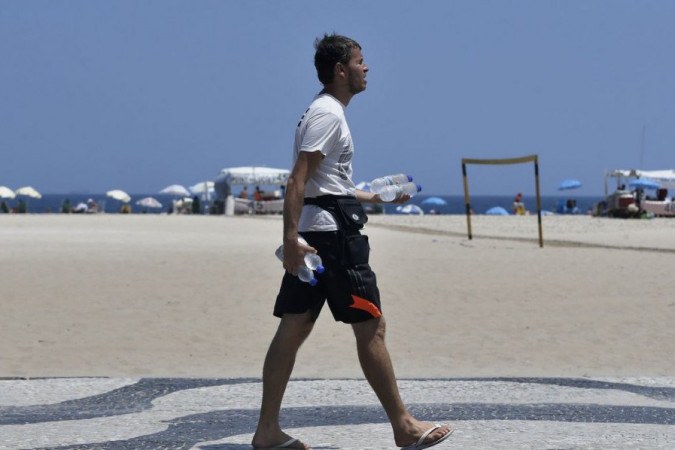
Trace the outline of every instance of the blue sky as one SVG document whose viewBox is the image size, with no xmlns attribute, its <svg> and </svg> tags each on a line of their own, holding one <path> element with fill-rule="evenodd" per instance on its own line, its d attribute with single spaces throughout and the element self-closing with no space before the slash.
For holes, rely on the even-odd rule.
<svg viewBox="0 0 675 450">
<path fill-rule="evenodd" d="M 542 193 L 555 194 L 558 183 L 568 177 L 583 181 L 579 195 L 601 195 L 605 170 L 617 168 L 675 169 L 675 1 L 480 1 L 423 0 L 419 1 L 201 1 L 0 0 L 0 184 L 15 188 L 31 184 L 43 193 L 100 192 L 115 188 L 151 194 L 172 183 L 188 185 L 215 177 L 223 167 L 257 165 L 290 168 L 293 133 L 297 121 L 319 88 L 313 65 L 313 39 L 332 30 L 358 40 L 370 69 L 368 90 L 354 98 L 346 110 L 356 147 L 354 166 L 356 182 L 399 171 L 410 172 L 429 194 L 462 194 L 461 157 L 498 158 L 539 154 Z M 470 167 L 471 194 L 534 193 L 532 166 Z"/>
</svg>

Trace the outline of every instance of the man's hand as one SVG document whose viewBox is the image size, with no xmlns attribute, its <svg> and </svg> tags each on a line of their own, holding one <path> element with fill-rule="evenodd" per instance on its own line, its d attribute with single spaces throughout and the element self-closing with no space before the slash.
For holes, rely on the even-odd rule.
<svg viewBox="0 0 675 450">
<path fill-rule="evenodd" d="M 379 195 L 374 193 L 357 189 L 355 192 L 355 195 L 358 200 L 363 203 L 404 203 L 408 201 L 412 198 L 409 194 L 404 194 L 399 198 L 390 202 L 386 202 L 382 201 Z"/>
<path fill-rule="evenodd" d="M 408 194 L 403 194 L 402 196 L 397 199 L 396 199 L 389 203 L 396 203 L 400 204 L 405 203 L 411 199 L 412 197 Z"/>
<path fill-rule="evenodd" d="M 305 264 L 304 259 L 306 253 L 317 253 L 316 249 L 310 246 L 302 244 L 296 239 L 294 240 L 284 240 L 284 256 L 283 267 L 290 273 L 295 276 L 297 276 L 299 267 Z"/>
</svg>

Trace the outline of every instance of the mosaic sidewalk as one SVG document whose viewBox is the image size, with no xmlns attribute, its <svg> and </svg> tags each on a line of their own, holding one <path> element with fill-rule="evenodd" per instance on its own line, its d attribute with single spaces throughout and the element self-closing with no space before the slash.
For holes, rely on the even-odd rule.
<svg viewBox="0 0 675 450">
<path fill-rule="evenodd" d="M 46 379 L 0 379 L 0 449 L 175 449 L 234 450 L 248 449 L 257 418 L 261 387 L 259 379 L 191 379 L 50 378 Z M 594 379 L 578 378 L 454 378 L 450 379 L 408 379 L 399 381 L 402 396 L 414 415 L 425 420 L 452 424 L 457 429 L 451 438 L 434 449 L 480 449 L 675 448 L 675 378 Z M 349 379 L 302 379 L 289 382 L 282 413 L 284 430 L 319 449 L 395 449 L 389 425 L 376 398 L 365 381 Z"/>
</svg>

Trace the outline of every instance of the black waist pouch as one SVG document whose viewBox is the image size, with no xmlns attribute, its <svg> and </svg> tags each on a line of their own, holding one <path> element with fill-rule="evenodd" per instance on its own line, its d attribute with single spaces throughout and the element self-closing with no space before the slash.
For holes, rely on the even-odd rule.
<svg viewBox="0 0 675 450">
<path fill-rule="evenodd" d="M 368 238 L 368 236 L 359 234 L 354 234 L 345 236 L 345 258 L 348 263 L 355 266 L 368 264 L 370 248 Z"/>
<path fill-rule="evenodd" d="M 342 230 L 346 232 L 350 232 L 360 230 L 368 222 L 368 218 L 360 202 L 355 197 L 345 196 L 326 195 L 318 197 L 305 198 L 304 204 L 309 205 L 314 205 L 318 206 L 332 214 Z"/>
</svg>

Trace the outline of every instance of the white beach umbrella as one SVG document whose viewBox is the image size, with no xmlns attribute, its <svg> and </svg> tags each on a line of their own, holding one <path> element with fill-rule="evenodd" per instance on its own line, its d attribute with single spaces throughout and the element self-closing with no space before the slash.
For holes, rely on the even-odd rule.
<svg viewBox="0 0 675 450">
<path fill-rule="evenodd" d="M 126 203 L 130 202 L 131 198 L 127 193 L 121 190 L 111 190 L 106 193 L 107 196 L 119 201 Z"/>
<path fill-rule="evenodd" d="M 402 206 L 398 206 L 396 207 L 396 211 L 402 214 L 423 215 L 424 215 L 424 210 L 423 212 L 422 208 L 417 205 L 411 204 L 407 204 L 409 205 Z"/>
<path fill-rule="evenodd" d="M 215 185 L 213 181 L 204 181 L 197 183 L 190 187 L 189 189 L 192 194 L 203 194 L 206 192 L 212 192 L 214 191 L 214 187 Z"/>
<path fill-rule="evenodd" d="M 42 195 L 36 190 L 32 187 L 30 186 L 26 186 L 20 188 L 15 191 L 15 194 L 18 195 L 25 196 L 37 199 L 41 199 Z"/>
<path fill-rule="evenodd" d="M 371 183 L 366 181 L 362 181 L 355 185 L 356 189 L 368 192 L 370 192 L 371 187 Z"/>
<path fill-rule="evenodd" d="M 191 195 L 190 191 L 185 187 L 181 185 L 177 184 L 173 184 L 162 189 L 159 193 L 164 194 L 183 197 L 186 197 Z"/>
<path fill-rule="evenodd" d="M 210 201 L 211 196 L 215 194 L 215 183 L 212 181 L 203 181 L 198 183 L 197 183 L 189 188 L 192 194 L 200 196 L 203 200 Z"/>
<path fill-rule="evenodd" d="M 136 204 L 143 207 L 152 208 L 162 208 L 162 204 L 159 201 L 152 197 L 146 197 L 137 201 Z"/>
<path fill-rule="evenodd" d="M 5 186 L 0 186 L 0 198 L 7 199 L 14 199 L 16 195 L 13 190 Z"/>
<path fill-rule="evenodd" d="M 74 212 L 87 212 L 88 210 L 89 209 L 87 204 L 83 202 L 81 202 L 77 204 L 73 209 Z"/>
</svg>

